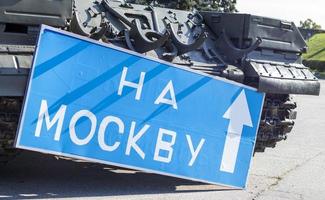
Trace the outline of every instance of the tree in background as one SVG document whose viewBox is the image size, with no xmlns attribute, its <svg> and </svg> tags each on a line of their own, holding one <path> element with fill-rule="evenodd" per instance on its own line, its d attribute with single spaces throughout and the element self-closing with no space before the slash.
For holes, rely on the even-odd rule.
<svg viewBox="0 0 325 200">
<path fill-rule="evenodd" d="M 237 12 L 236 5 L 237 1 L 235 0 L 173 0 L 175 1 L 169 0 L 155 0 L 157 1 L 149 0 L 129 0 L 128 2 L 132 3 L 143 4 L 153 4 L 157 6 L 185 10 L 190 10 L 194 8 L 200 10 L 214 10 L 222 12 Z"/>
<path fill-rule="evenodd" d="M 237 1 L 235 0 L 213 0 L 211 1 L 205 1 L 206 2 L 210 2 L 207 6 L 199 8 L 199 9 L 206 10 L 215 10 L 223 12 L 238 12 L 236 8 L 236 5 Z M 200 3 L 199 6 L 203 6 L 204 4 L 205 3 Z M 200 1 L 203 2 L 205 2 L 204 1 Z"/>
<path fill-rule="evenodd" d="M 306 29 L 312 29 L 317 30 L 321 29 L 321 26 L 316 23 L 310 19 L 308 19 L 304 21 L 300 21 L 300 27 Z"/>
</svg>

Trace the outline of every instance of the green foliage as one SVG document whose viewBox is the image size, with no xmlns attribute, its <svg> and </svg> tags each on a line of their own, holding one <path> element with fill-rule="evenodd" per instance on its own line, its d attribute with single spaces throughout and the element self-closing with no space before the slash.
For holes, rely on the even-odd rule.
<svg viewBox="0 0 325 200">
<path fill-rule="evenodd" d="M 235 0 L 215 0 L 213 5 L 213 9 L 214 7 L 216 8 L 220 11 L 227 12 L 238 12 L 236 8 L 236 5 L 237 1 Z"/>
<path fill-rule="evenodd" d="M 316 23 L 312 20 L 310 19 L 308 19 L 304 21 L 300 21 L 300 27 L 302 28 L 309 29 L 313 29 L 317 30 L 321 29 L 321 26 Z"/>
<path fill-rule="evenodd" d="M 309 40 L 307 43 L 308 45 L 308 53 L 303 55 L 303 59 L 306 60 L 321 61 L 325 61 L 325 33 L 320 33 L 315 35 L 311 38 Z"/>
<path fill-rule="evenodd" d="M 237 1 L 235 0 L 173 0 L 175 1 L 167 0 L 159 0 L 155 1 L 151 0 L 130 0 L 129 2 L 133 3 L 149 5 L 149 4 L 153 4 L 157 6 L 185 10 L 190 10 L 194 8 L 200 10 L 214 10 L 222 12 L 237 12 L 236 5 Z"/>
</svg>

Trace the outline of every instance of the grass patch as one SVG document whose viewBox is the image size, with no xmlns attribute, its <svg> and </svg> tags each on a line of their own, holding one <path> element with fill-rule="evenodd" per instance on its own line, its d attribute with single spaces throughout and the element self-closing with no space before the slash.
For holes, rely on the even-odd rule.
<svg viewBox="0 0 325 200">
<path fill-rule="evenodd" d="M 325 33 L 320 33 L 315 35 L 307 41 L 308 47 L 308 51 L 307 53 L 303 55 L 303 59 L 309 61 L 325 61 Z"/>
</svg>

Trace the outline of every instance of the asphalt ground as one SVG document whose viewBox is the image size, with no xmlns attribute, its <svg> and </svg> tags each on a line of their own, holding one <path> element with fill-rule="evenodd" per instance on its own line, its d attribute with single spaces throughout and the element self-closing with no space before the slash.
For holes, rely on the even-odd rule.
<svg viewBox="0 0 325 200">
<path fill-rule="evenodd" d="M 321 96 L 294 96 L 298 104 L 298 118 L 295 126 L 287 140 L 279 143 L 275 149 L 269 149 L 264 153 L 257 153 L 253 159 L 247 190 L 233 190 L 217 186 L 163 176 L 141 172 L 114 168 L 114 167 L 82 162 L 73 162 L 69 160 L 57 159 L 53 156 L 24 151 L 18 157 L 8 164 L 0 167 L 0 199 L 46 199 L 61 198 L 84 199 L 158 199 L 162 200 L 167 199 L 187 200 L 196 199 L 209 199 L 218 200 L 231 199 L 278 200 L 325 199 L 325 81 L 321 81 L 322 87 Z"/>
</svg>

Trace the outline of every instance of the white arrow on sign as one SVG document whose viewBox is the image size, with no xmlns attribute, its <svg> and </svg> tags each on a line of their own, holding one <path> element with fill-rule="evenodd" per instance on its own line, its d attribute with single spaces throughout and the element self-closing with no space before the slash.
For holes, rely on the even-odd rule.
<svg viewBox="0 0 325 200">
<path fill-rule="evenodd" d="M 227 133 L 226 139 L 224 147 L 220 169 L 222 171 L 230 173 L 233 173 L 235 168 L 239 146 L 241 139 L 242 131 L 244 125 L 251 127 L 253 127 L 250 113 L 244 89 L 241 92 L 223 116 L 224 119 L 229 119 L 229 123 Z"/>
</svg>

